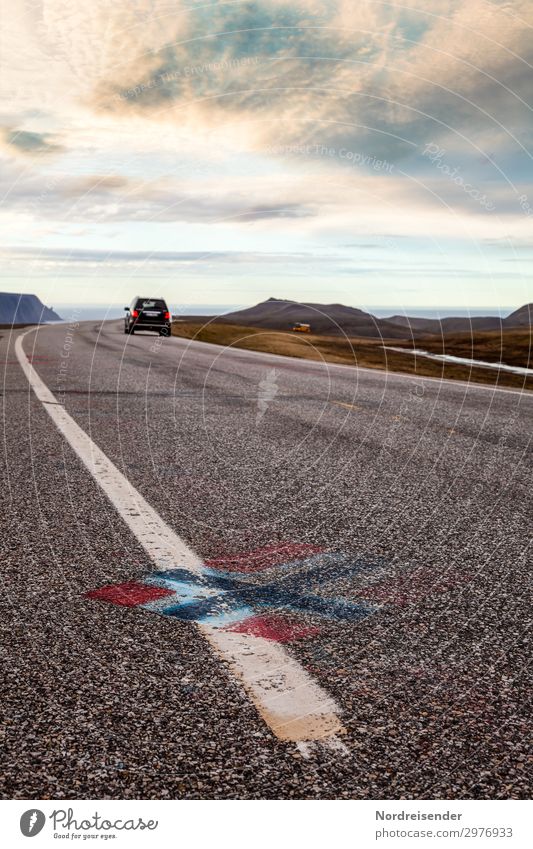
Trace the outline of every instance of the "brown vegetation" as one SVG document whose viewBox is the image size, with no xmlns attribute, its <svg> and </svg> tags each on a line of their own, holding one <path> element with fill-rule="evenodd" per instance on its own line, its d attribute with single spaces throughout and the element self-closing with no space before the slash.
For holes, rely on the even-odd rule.
<svg viewBox="0 0 533 849">
<path fill-rule="evenodd" d="M 173 322 L 173 334 L 184 338 L 226 346 L 300 358 L 370 368 L 448 379 L 453 379 L 520 388 L 533 389 L 533 378 L 476 367 L 440 363 L 406 353 L 385 350 L 383 346 L 388 341 L 379 339 L 331 337 L 313 334 L 303 334 L 250 327 L 209 320 L 203 322 L 197 318 L 193 321 Z M 396 347 L 399 343 L 396 338 L 389 342 Z M 405 340 L 406 347 L 412 342 Z M 426 339 L 423 347 L 427 347 Z"/>
<path fill-rule="evenodd" d="M 511 330 L 448 334 L 444 337 L 430 336 L 423 338 L 419 338 L 414 342 L 395 342 L 395 345 L 414 347 L 434 353 L 451 355 L 498 363 L 533 368 L 533 328 L 528 328 Z"/>
</svg>

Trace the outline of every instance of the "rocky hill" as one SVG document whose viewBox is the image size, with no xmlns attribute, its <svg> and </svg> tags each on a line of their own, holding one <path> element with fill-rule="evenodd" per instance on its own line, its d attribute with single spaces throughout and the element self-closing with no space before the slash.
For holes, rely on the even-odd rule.
<svg viewBox="0 0 533 849">
<path fill-rule="evenodd" d="M 362 310 L 338 304 L 300 303 L 282 299 L 271 298 L 252 307 L 220 316 L 217 320 L 234 324 L 288 331 L 295 322 L 309 323 L 313 333 L 328 335 L 341 335 L 393 339 L 406 337 L 405 328 L 378 318 Z"/>
<path fill-rule="evenodd" d="M 61 320 L 60 316 L 55 313 L 54 310 L 45 306 L 36 295 L 0 292 L 0 324 L 35 324 Z"/>
<path fill-rule="evenodd" d="M 509 328 L 531 327 L 533 324 L 533 303 L 525 305 L 512 313 L 508 317 L 504 319 L 504 327 Z"/>
</svg>

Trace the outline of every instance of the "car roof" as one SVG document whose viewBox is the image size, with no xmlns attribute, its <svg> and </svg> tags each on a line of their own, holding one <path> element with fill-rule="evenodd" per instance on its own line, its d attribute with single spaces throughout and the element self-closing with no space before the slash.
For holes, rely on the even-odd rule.
<svg viewBox="0 0 533 849">
<path fill-rule="evenodd" d="M 165 301 L 165 299 L 161 296 L 157 296 L 151 295 L 153 296 L 136 296 L 133 300 L 137 301 L 138 300 L 158 300 Z"/>
</svg>

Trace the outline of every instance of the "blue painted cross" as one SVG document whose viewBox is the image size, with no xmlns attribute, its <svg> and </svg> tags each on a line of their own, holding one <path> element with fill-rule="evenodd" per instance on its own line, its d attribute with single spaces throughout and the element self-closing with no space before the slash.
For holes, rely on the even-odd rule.
<svg viewBox="0 0 533 849">
<path fill-rule="evenodd" d="M 348 555 L 333 553 L 322 553 L 306 559 L 282 565 L 275 569 L 275 578 L 263 583 L 251 582 L 250 574 L 229 572 L 206 568 L 203 576 L 194 576 L 186 570 L 178 569 L 153 573 L 144 579 L 145 583 L 175 591 L 180 597 L 179 603 L 173 603 L 168 599 L 144 605 L 165 615 L 183 620 L 208 623 L 217 627 L 222 627 L 255 615 L 258 610 L 286 609 L 294 612 L 311 614 L 329 619 L 356 622 L 375 612 L 378 607 L 363 601 L 352 602 L 346 599 L 319 595 L 314 588 L 336 580 L 375 570 L 382 563 L 356 560 Z"/>
</svg>

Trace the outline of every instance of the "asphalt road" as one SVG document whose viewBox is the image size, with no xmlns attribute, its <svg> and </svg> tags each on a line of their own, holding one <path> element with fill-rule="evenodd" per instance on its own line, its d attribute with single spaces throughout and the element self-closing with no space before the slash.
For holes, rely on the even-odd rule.
<svg viewBox="0 0 533 849">
<path fill-rule="evenodd" d="M 253 566 L 243 595 L 292 657 L 338 705 L 344 730 L 341 748 L 303 750 L 274 736 L 243 688 L 192 622 L 86 596 L 100 587 L 145 579 L 155 566 L 31 390 L 13 349 L 18 332 L 1 331 L 4 526 L 2 536 L 2 660 L 6 673 L 1 702 L 3 745 L 1 791 L 4 798 L 524 798 L 531 794 L 528 731 L 531 649 L 531 426 L 533 395 L 287 359 L 145 334 L 123 336 L 119 322 L 85 322 L 76 327 L 49 325 L 27 335 L 22 343 L 37 372 L 72 417 L 175 532 L 215 569 Z M 359 619 L 352 610 L 366 607 Z"/>
</svg>

